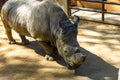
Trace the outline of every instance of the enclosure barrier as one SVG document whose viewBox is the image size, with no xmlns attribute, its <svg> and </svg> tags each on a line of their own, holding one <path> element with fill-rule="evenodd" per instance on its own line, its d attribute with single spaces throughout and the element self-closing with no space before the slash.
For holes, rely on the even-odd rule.
<svg viewBox="0 0 120 80">
<path fill-rule="evenodd" d="M 108 2 L 105 0 L 98 1 L 94 0 L 75 0 L 77 1 L 90 2 L 97 3 L 101 3 L 102 4 L 102 8 L 101 9 L 97 9 L 85 8 L 80 7 L 76 6 L 71 6 L 71 0 L 68 0 L 68 6 L 67 4 L 68 8 L 67 10 L 69 10 L 67 12 L 70 17 L 73 13 L 80 11 L 78 10 L 88 11 L 101 13 L 101 20 L 89 20 L 92 21 L 99 22 L 111 24 L 117 25 L 120 25 L 120 21 L 118 24 L 117 23 L 109 22 L 105 21 L 105 13 L 110 14 L 116 15 L 120 15 L 120 12 L 110 11 L 106 10 L 105 8 L 105 4 L 118 5 L 120 5 L 120 3 L 118 2 Z M 74 9 L 77 10 L 71 13 L 71 9 Z M 86 20 L 88 19 L 84 19 L 82 20 Z"/>
</svg>

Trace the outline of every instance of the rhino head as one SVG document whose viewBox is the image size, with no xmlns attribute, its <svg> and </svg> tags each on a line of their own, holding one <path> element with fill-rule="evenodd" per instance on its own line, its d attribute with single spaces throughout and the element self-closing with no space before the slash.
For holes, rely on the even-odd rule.
<svg viewBox="0 0 120 80">
<path fill-rule="evenodd" d="M 85 61 L 86 55 L 85 55 L 81 52 L 79 44 L 77 40 L 77 36 L 78 30 L 77 32 L 78 27 L 76 26 L 78 26 L 79 18 L 78 16 L 74 16 L 74 23 L 71 23 L 69 19 L 64 17 L 60 22 L 59 25 L 61 29 L 57 38 L 56 43 L 57 48 L 59 53 L 63 58 L 65 61 L 67 65 L 68 69 L 74 69 L 78 67 Z"/>
</svg>

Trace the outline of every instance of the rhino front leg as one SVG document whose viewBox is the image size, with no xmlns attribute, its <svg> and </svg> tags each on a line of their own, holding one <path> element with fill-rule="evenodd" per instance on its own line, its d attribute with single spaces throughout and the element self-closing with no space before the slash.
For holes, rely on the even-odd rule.
<svg viewBox="0 0 120 80">
<path fill-rule="evenodd" d="M 55 52 L 56 54 L 55 48 L 52 46 L 51 46 L 49 42 L 47 42 L 39 41 L 39 42 L 41 46 L 45 51 L 47 53 L 45 57 L 46 60 L 53 61 L 54 60 L 53 56 Z"/>
<path fill-rule="evenodd" d="M 22 41 L 23 46 L 24 45 L 26 45 L 30 43 L 29 40 L 27 40 L 25 36 L 19 34 L 20 37 Z"/>
</svg>

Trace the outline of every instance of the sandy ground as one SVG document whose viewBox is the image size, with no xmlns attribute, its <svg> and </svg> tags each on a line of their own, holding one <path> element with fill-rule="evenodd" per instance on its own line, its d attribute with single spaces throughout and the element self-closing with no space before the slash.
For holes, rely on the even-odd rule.
<svg viewBox="0 0 120 80">
<path fill-rule="evenodd" d="M 80 67 L 75 70 L 69 70 L 66 68 L 65 67 L 64 63 L 60 57 L 59 56 L 57 61 L 47 61 L 44 59 L 44 55 L 45 53 L 43 49 L 31 38 L 27 38 L 32 41 L 31 42 L 29 45 L 25 46 L 21 45 L 19 36 L 13 30 L 13 35 L 19 44 L 10 45 L 9 46 L 7 37 L 5 34 L 4 28 L 2 22 L 0 22 L 0 80 L 117 80 L 118 76 L 118 70 L 120 67 L 120 26 L 105 25 L 98 23 L 89 22 L 85 22 L 81 21 L 79 24 L 79 27 L 78 40 L 81 46 L 81 51 L 87 55 L 87 58 L 85 62 Z"/>
</svg>

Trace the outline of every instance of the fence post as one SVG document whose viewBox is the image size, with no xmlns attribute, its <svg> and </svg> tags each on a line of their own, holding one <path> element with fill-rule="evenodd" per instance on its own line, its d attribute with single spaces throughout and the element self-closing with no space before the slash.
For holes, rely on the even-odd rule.
<svg viewBox="0 0 120 80">
<path fill-rule="evenodd" d="M 70 9 L 71 4 L 71 0 L 67 0 L 67 10 L 68 16 L 71 16 L 71 7 Z"/>
<path fill-rule="evenodd" d="M 106 12 L 105 7 L 105 1 L 107 0 L 102 0 L 102 22 L 106 21 L 105 20 L 105 10 Z"/>
</svg>

